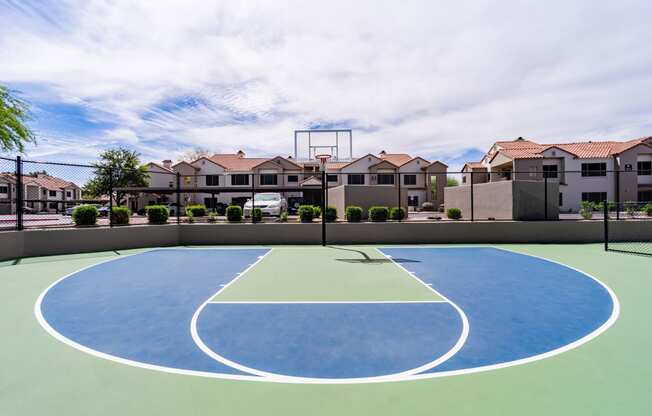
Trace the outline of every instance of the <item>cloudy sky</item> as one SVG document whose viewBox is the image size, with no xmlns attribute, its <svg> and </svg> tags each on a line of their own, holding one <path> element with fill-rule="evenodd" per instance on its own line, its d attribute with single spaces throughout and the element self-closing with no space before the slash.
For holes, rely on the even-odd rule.
<svg viewBox="0 0 652 416">
<path fill-rule="evenodd" d="M 27 155 L 44 159 L 85 161 L 94 159 L 101 149 L 122 145 L 139 150 L 145 160 L 177 159 L 185 150 L 200 147 L 223 153 L 243 149 L 250 155 L 290 155 L 294 129 L 314 127 L 354 128 L 354 153 L 407 152 L 445 161 L 454 166 L 478 157 L 495 140 L 521 136 L 548 142 L 593 139 L 625 139 L 652 135 L 652 3 L 648 0 L 592 1 L 483 1 L 244 1 L 119 1 L 48 1 L 0 0 L 0 82 L 19 92 L 32 105 L 38 145 L 29 149 Z"/>
</svg>

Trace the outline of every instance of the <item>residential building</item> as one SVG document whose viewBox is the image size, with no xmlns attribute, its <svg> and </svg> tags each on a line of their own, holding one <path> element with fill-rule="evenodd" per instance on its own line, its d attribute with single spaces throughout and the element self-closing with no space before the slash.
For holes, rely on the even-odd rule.
<svg viewBox="0 0 652 416">
<path fill-rule="evenodd" d="M 160 193 L 144 194 L 138 198 L 130 198 L 131 209 L 135 210 L 153 202 L 175 202 L 176 196 L 162 188 L 176 188 L 176 173 L 180 174 L 181 188 L 197 188 L 199 192 L 184 193 L 181 198 L 183 205 L 199 203 L 211 208 L 216 204 L 242 204 L 251 198 L 252 187 L 282 193 L 289 203 L 321 204 L 321 174 L 318 161 L 313 159 L 298 161 L 291 157 L 247 157 L 243 151 L 232 154 L 217 154 L 174 164 L 168 161 L 147 164 L 150 180 L 150 187 L 160 189 Z M 418 207 L 424 202 L 432 202 L 436 205 L 442 204 L 447 166 L 439 161 L 431 162 L 421 157 L 413 157 L 407 154 L 390 154 L 383 151 L 377 155 L 370 154 L 348 161 L 329 162 L 326 166 L 326 178 L 329 189 L 341 186 L 365 186 L 369 193 L 376 189 L 401 187 L 405 197 L 404 206 Z M 400 186 L 398 180 L 399 172 L 401 180 Z M 213 187 L 216 192 L 209 192 Z"/>
<path fill-rule="evenodd" d="M 490 148 L 481 161 L 467 163 L 463 169 L 462 186 L 470 185 L 472 172 L 474 185 L 479 184 L 504 181 L 545 181 L 558 184 L 558 194 L 548 196 L 556 201 L 560 212 L 577 212 L 582 201 L 600 202 L 604 200 L 613 201 L 652 201 L 652 137 L 623 141 L 589 141 L 569 143 L 543 144 L 521 138 L 509 141 L 498 141 Z"/>
<path fill-rule="evenodd" d="M 23 198 L 25 207 L 32 209 L 37 212 L 62 212 L 66 208 L 73 205 L 81 199 L 81 188 L 72 182 L 40 172 L 21 176 L 22 180 L 24 193 Z M 16 211 L 16 186 L 17 178 L 15 174 L 11 173 L 0 173 L 0 213 L 5 214 L 14 214 Z"/>
</svg>

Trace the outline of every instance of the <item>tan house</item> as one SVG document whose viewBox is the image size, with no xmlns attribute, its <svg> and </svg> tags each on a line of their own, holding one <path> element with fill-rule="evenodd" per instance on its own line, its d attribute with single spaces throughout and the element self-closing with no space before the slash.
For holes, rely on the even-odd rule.
<svg viewBox="0 0 652 416">
<path fill-rule="evenodd" d="M 470 185 L 473 173 L 473 184 L 478 186 L 473 189 L 483 192 L 490 187 L 497 188 L 489 193 L 492 206 L 497 201 L 507 201 L 511 204 L 516 199 L 538 199 L 542 193 L 541 188 L 533 194 L 512 195 L 508 198 L 493 184 L 503 181 L 521 182 L 524 187 L 537 187 L 526 183 L 546 182 L 557 187 L 548 197 L 556 202 L 548 211 L 577 212 L 582 201 L 600 202 L 605 201 L 652 201 L 652 138 L 648 137 L 626 141 L 590 141 L 570 143 L 542 144 L 521 138 L 515 140 L 495 142 L 480 162 L 470 162 L 464 165 L 462 183 L 460 189 L 446 188 L 446 205 L 457 204 L 468 213 L 470 206 L 457 196 L 467 192 L 464 187 Z M 488 200 L 477 197 L 473 207 L 483 211 Z M 495 218 L 502 218 L 507 210 L 497 210 L 494 205 L 493 212 L 501 211 Z M 524 217 L 539 217 L 541 213 L 533 213 Z M 522 200 L 520 206 L 526 205 Z M 517 188 L 509 188 L 512 192 Z"/>
<path fill-rule="evenodd" d="M 22 176 L 23 189 L 24 193 L 23 198 L 25 206 L 37 212 L 62 212 L 68 207 L 75 205 L 81 198 L 81 188 L 74 183 L 63 179 L 42 173 L 36 173 Z M 0 176 L 0 213 L 5 214 L 14 214 L 16 211 L 16 176 L 11 173 L 2 173 Z"/>
</svg>

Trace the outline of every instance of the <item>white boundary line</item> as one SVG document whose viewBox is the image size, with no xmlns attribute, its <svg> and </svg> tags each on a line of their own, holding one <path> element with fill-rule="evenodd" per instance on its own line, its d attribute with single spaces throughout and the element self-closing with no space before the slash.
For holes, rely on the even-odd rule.
<svg viewBox="0 0 652 416">
<path fill-rule="evenodd" d="M 291 376 L 263 371 L 240 364 L 219 354 L 207 346 L 200 337 L 197 328 L 198 317 L 211 300 L 225 289 L 228 285 L 219 290 L 198 308 L 191 321 L 191 329 L 192 338 L 201 350 L 216 361 L 244 372 L 257 375 L 268 381 L 274 381 L 288 383 L 317 384 L 352 384 L 376 382 L 409 380 L 409 377 L 437 366 L 451 357 L 462 347 L 468 335 L 468 319 L 460 308 L 445 297 L 427 285 L 425 287 L 443 299 L 443 301 L 417 301 L 411 303 L 450 303 L 461 317 L 462 327 L 461 335 L 455 345 L 443 355 L 428 363 L 405 371 L 380 376 L 349 378 L 318 378 Z M 366 303 L 364 302 L 293 302 L 297 303 Z M 236 278 L 229 285 L 253 268 L 259 262 L 256 262 Z M 291 302 L 238 302 L 242 303 L 293 303 Z M 400 303 L 398 302 L 365 302 L 368 303 Z M 411 276 L 412 275 L 396 263 L 391 261 Z M 378 251 L 383 257 L 388 258 L 383 252 Z"/>
<path fill-rule="evenodd" d="M 435 373 L 407 375 L 396 377 L 363 378 L 353 383 L 368 383 L 419 380 L 475 373 L 500 369 L 532 362 L 551 357 L 576 348 L 592 340 L 610 328 L 618 319 L 620 312 L 620 304 L 614 292 L 605 284 L 595 277 L 583 271 L 559 262 L 535 255 L 524 253 L 501 247 L 483 245 L 479 246 L 449 246 L 385 246 L 381 248 L 428 248 L 432 249 L 449 248 L 492 248 L 532 257 L 560 265 L 578 272 L 594 280 L 604 287 L 611 297 L 613 305 L 613 309 L 610 318 L 594 331 L 571 343 L 557 349 L 541 354 L 514 361 L 479 367 Z M 60 334 L 49 325 L 43 316 L 41 310 L 42 301 L 49 290 L 63 280 L 85 270 L 107 262 L 116 260 L 153 251 L 174 249 L 183 250 L 208 249 L 191 247 L 175 247 L 165 248 L 161 247 L 124 255 L 104 260 L 82 268 L 55 281 L 42 292 L 35 303 L 34 310 L 35 316 L 40 325 L 53 337 L 63 343 L 76 349 L 91 355 L 119 363 L 139 368 L 175 374 L 195 376 L 218 379 L 245 381 L 292 383 L 309 383 L 309 381 L 286 380 L 273 377 L 265 377 L 194 371 L 148 364 L 119 357 L 97 351 L 77 343 Z M 352 379 L 335 379 L 342 384 L 350 384 Z M 413 274 L 409 274 L 423 283 L 426 287 L 431 288 Z M 402 268 L 404 267 L 393 260 L 393 263 Z M 322 379 L 317 379 L 316 383 L 322 383 Z M 213 250 L 222 250 L 216 246 Z M 260 250 L 266 247 L 255 247 Z"/>
<path fill-rule="evenodd" d="M 298 301 L 294 300 L 290 301 L 221 301 L 218 300 L 214 301 L 210 301 L 209 304 L 418 304 L 441 303 L 449 303 L 445 300 L 386 300 L 364 301 L 337 301 L 339 300 L 331 301 Z"/>
<path fill-rule="evenodd" d="M 530 363 L 551 357 L 576 348 L 590 341 L 606 331 L 616 322 L 620 313 L 620 304 L 616 295 L 608 286 L 595 277 L 583 271 L 559 262 L 535 255 L 520 252 L 505 248 L 493 246 L 480 246 L 483 247 L 489 247 L 499 250 L 531 257 L 556 264 L 575 271 L 592 279 L 602 286 L 608 293 L 611 297 L 613 306 L 612 313 L 608 319 L 599 327 L 590 333 L 579 339 L 571 343 L 547 352 L 517 360 L 490 365 L 471 368 L 433 373 L 415 375 L 410 378 L 416 380 L 451 376 L 476 373 L 481 372 L 505 368 Z M 403 248 L 394 246 L 385 248 Z M 438 248 L 440 247 L 421 247 L 424 248 Z M 441 248 L 457 248 L 453 246 Z M 468 246 L 459 248 L 470 248 Z"/>
</svg>

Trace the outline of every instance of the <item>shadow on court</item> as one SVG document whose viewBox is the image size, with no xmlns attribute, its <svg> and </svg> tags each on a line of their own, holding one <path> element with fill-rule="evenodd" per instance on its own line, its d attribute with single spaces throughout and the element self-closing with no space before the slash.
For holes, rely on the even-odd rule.
<svg viewBox="0 0 652 416">
<path fill-rule="evenodd" d="M 349 263 L 368 264 L 382 264 L 391 263 L 392 259 L 387 258 L 383 256 L 382 258 L 374 258 L 370 257 L 367 253 L 361 250 L 332 246 L 326 246 L 333 249 L 345 251 L 352 252 L 359 254 L 362 258 L 354 259 L 334 259 L 337 261 Z M 398 259 L 393 259 L 394 262 L 399 263 L 419 263 L 419 260 L 404 259 L 400 259 L 396 258 Z"/>
</svg>

